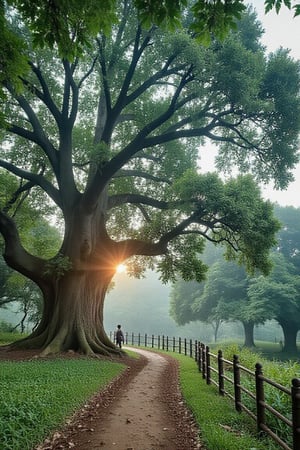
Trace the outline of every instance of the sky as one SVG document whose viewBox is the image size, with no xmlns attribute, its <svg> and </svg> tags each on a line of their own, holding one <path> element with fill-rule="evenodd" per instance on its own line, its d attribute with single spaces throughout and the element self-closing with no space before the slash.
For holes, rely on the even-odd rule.
<svg viewBox="0 0 300 450">
<path fill-rule="evenodd" d="M 262 42 L 267 48 L 267 52 L 271 52 L 281 47 L 290 49 L 290 55 L 297 60 L 300 60 L 300 17 L 293 18 L 293 12 L 283 5 L 278 16 L 275 11 L 264 14 L 264 0 L 252 0 L 248 1 L 253 5 L 258 15 L 258 19 L 260 20 L 265 31 Z M 289 206 L 300 207 L 300 162 L 293 173 L 295 181 L 289 184 L 288 188 L 284 191 L 277 191 L 273 189 L 273 183 L 266 187 L 262 187 L 262 191 L 264 198 L 271 200 L 272 202 L 276 202 L 283 206 Z M 205 153 L 201 164 L 207 170 L 214 170 L 213 164 L 214 156 L 216 152 L 214 148 L 209 148 Z"/>
</svg>

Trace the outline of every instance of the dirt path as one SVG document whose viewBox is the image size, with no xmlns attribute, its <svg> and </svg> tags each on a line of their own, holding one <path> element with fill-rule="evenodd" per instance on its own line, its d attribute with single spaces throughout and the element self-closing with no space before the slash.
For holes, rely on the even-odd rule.
<svg viewBox="0 0 300 450">
<path fill-rule="evenodd" d="M 51 449 L 102 450 L 189 450 L 204 449 L 199 442 L 197 428 L 194 423 L 191 415 L 186 409 L 178 387 L 178 364 L 174 358 L 139 349 L 133 349 L 142 356 L 135 369 L 129 368 L 118 383 L 114 383 L 105 391 L 96 396 L 83 410 L 78 412 L 66 429 L 56 433 L 53 437 L 37 449 L 39 450 Z"/>
</svg>

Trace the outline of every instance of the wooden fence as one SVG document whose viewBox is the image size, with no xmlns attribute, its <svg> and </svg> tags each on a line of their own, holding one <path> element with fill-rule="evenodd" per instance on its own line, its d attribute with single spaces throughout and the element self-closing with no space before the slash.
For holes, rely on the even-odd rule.
<svg viewBox="0 0 300 450">
<path fill-rule="evenodd" d="M 291 388 L 289 389 L 264 376 L 262 365 L 258 362 L 253 371 L 241 365 L 238 356 L 234 354 L 233 361 L 225 359 L 221 350 L 216 354 L 212 353 L 208 346 L 196 340 L 176 338 L 163 335 L 158 336 L 143 334 L 125 333 L 125 345 L 149 347 L 183 354 L 195 359 L 200 373 L 208 385 L 214 384 L 218 389 L 220 395 L 229 397 L 234 402 L 236 411 L 247 413 L 256 423 L 259 436 L 266 433 L 285 450 L 300 450 L 300 378 L 294 378 L 291 382 Z M 273 388 L 281 395 L 287 396 L 288 410 L 279 411 L 265 401 L 266 389 Z M 110 339 L 115 341 L 115 333 L 110 332 Z"/>
</svg>

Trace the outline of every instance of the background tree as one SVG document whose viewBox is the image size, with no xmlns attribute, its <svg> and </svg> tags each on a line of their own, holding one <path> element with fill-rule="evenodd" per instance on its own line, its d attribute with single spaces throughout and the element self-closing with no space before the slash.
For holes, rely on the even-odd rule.
<svg viewBox="0 0 300 450">
<path fill-rule="evenodd" d="M 21 77 L 22 91 L 5 79 L 2 83 L 7 99 L 4 110 L 6 121 L 0 166 L 23 180 L 31 195 L 39 195 L 47 205 L 46 197 L 60 210 L 65 223 L 63 240 L 56 255 L 48 260 L 25 249 L 14 221 L 8 211 L 0 212 L 0 230 L 5 242 L 4 258 L 8 265 L 34 281 L 42 291 L 44 300 L 43 317 L 34 334 L 17 345 L 43 349 L 43 354 L 71 348 L 87 354 L 115 351 L 103 328 L 103 304 L 106 291 L 119 262 L 130 259 L 132 273 L 140 274 L 152 257 L 159 257 L 156 262 L 164 281 L 180 275 L 184 278 L 202 280 L 205 268 L 198 257 L 204 246 L 204 238 L 226 246 L 228 258 L 237 258 L 249 268 L 269 269 L 268 253 L 279 225 L 273 216 L 271 203 L 262 201 L 258 187 L 249 174 L 224 182 L 215 174 L 202 174 L 197 170 L 198 150 L 205 140 L 211 140 L 221 145 L 223 158 L 229 157 L 247 172 L 252 164 L 256 176 L 261 179 L 275 178 L 280 186 L 286 186 L 297 161 L 297 141 L 299 129 L 299 67 L 285 51 L 267 58 L 258 42 L 259 31 L 252 49 L 244 26 L 222 44 L 215 42 L 208 49 L 200 46 L 189 29 L 182 28 L 175 35 L 156 27 L 142 28 L 130 1 L 120 3 L 119 18 L 110 37 L 101 34 L 80 46 L 81 58 L 63 56 L 53 41 L 53 50 L 33 50 L 35 37 L 16 14 L 5 16 L 11 29 L 17 24 L 28 44 L 29 72 Z M 79 13 L 75 9 L 66 23 L 76 37 Z"/>
<path fill-rule="evenodd" d="M 268 319 L 273 317 L 267 302 L 261 303 L 254 306 L 248 296 L 249 277 L 244 268 L 234 263 L 228 262 L 223 259 L 219 259 L 209 270 L 202 295 L 195 300 L 193 307 L 198 316 L 201 316 L 204 321 L 213 318 L 216 320 L 235 321 L 241 321 L 244 331 L 244 345 L 250 347 L 254 347 L 254 324 L 262 324 Z"/>
<path fill-rule="evenodd" d="M 226 262 L 220 254 L 208 271 L 207 280 L 201 283 L 187 283 L 182 280 L 176 282 L 171 292 L 170 301 L 172 308 L 173 316 L 177 321 L 177 315 L 182 321 L 188 318 L 189 322 L 198 320 L 209 322 L 214 319 L 237 320 L 242 321 L 245 333 L 245 345 L 254 345 L 253 332 L 253 324 L 260 324 L 269 319 L 274 319 L 282 326 L 284 337 L 284 352 L 297 353 L 296 339 L 299 328 L 299 310 L 300 302 L 299 293 L 298 248 L 300 209 L 288 207 L 280 207 L 276 205 L 276 216 L 281 219 L 282 227 L 278 233 L 278 244 L 271 254 L 272 258 L 273 268 L 268 277 L 260 275 L 249 277 L 243 268 L 231 263 Z M 179 314 L 188 310 L 188 315 Z M 179 309 L 182 302 L 183 308 Z M 177 295 L 173 296 L 174 291 Z"/>
<path fill-rule="evenodd" d="M 288 262 L 282 254 L 275 252 L 272 255 L 274 266 L 271 274 L 267 277 L 258 277 L 251 282 L 248 293 L 249 297 L 252 301 L 254 306 L 267 303 L 272 316 L 278 321 L 282 328 L 284 336 L 284 342 L 283 351 L 294 354 L 297 353 L 297 344 L 296 342 L 297 334 L 300 328 L 300 276 L 294 274 L 294 269 L 291 263 Z"/>
<path fill-rule="evenodd" d="M 205 281 L 200 282 L 194 281 L 185 281 L 182 279 L 177 279 L 172 285 L 169 296 L 170 304 L 169 313 L 175 323 L 181 326 L 197 320 L 210 324 L 214 330 L 214 337 L 216 341 L 219 328 L 221 324 L 221 320 L 213 314 L 209 314 L 204 317 L 203 314 L 199 314 L 197 307 L 197 300 L 202 296 L 205 285 Z M 201 257 L 208 270 L 213 264 L 221 258 L 223 258 L 223 253 L 222 248 L 214 246 L 211 242 L 208 241 Z"/>
</svg>

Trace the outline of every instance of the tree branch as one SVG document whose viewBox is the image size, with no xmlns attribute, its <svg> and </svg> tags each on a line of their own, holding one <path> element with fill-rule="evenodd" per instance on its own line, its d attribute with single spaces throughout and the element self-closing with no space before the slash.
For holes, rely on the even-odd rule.
<svg viewBox="0 0 300 450">
<path fill-rule="evenodd" d="M 29 62 L 31 68 L 33 72 L 36 76 L 42 88 L 43 93 L 42 93 L 34 86 L 26 80 L 23 80 L 23 83 L 28 86 L 30 90 L 33 90 L 35 94 L 47 107 L 51 112 L 53 116 L 57 123 L 59 123 L 60 117 L 60 112 L 52 98 L 46 82 L 44 78 L 40 69 L 31 62 Z"/>
<path fill-rule="evenodd" d="M 58 156 L 56 151 L 51 143 L 45 134 L 41 125 L 35 113 L 27 101 L 23 96 L 18 95 L 14 95 L 14 91 L 10 90 L 11 93 L 27 116 L 31 125 L 33 129 L 33 132 L 30 131 L 13 124 L 9 125 L 9 131 L 15 134 L 25 138 L 39 145 L 44 152 L 48 159 L 57 178 L 58 176 Z"/>
<path fill-rule="evenodd" d="M 0 166 L 6 169 L 10 172 L 18 176 L 27 180 L 36 186 L 37 185 L 41 187 L 49 196 L 54 202 L 57 206 L 62 207 L 60 195 L 58 190 L 45 178 L 41 175 L 32 173 L 25 170 L 19 168 L 13 164 L 6 161 L 0 159 Z"/>
<path fill-rule="evenodd" d="M 0 232 L 4 239 L 5 243 L 4 258 L 7 264 L 12 268 L 18 271 L 24 275 L 35 281 L 39 278 L 43 278 L 45 264 L 44 260 L 28 253 L 21 244 L 19 235 L 15 223 L 11 218 L 1 211 L 0 212 Z"/>
</svg>

